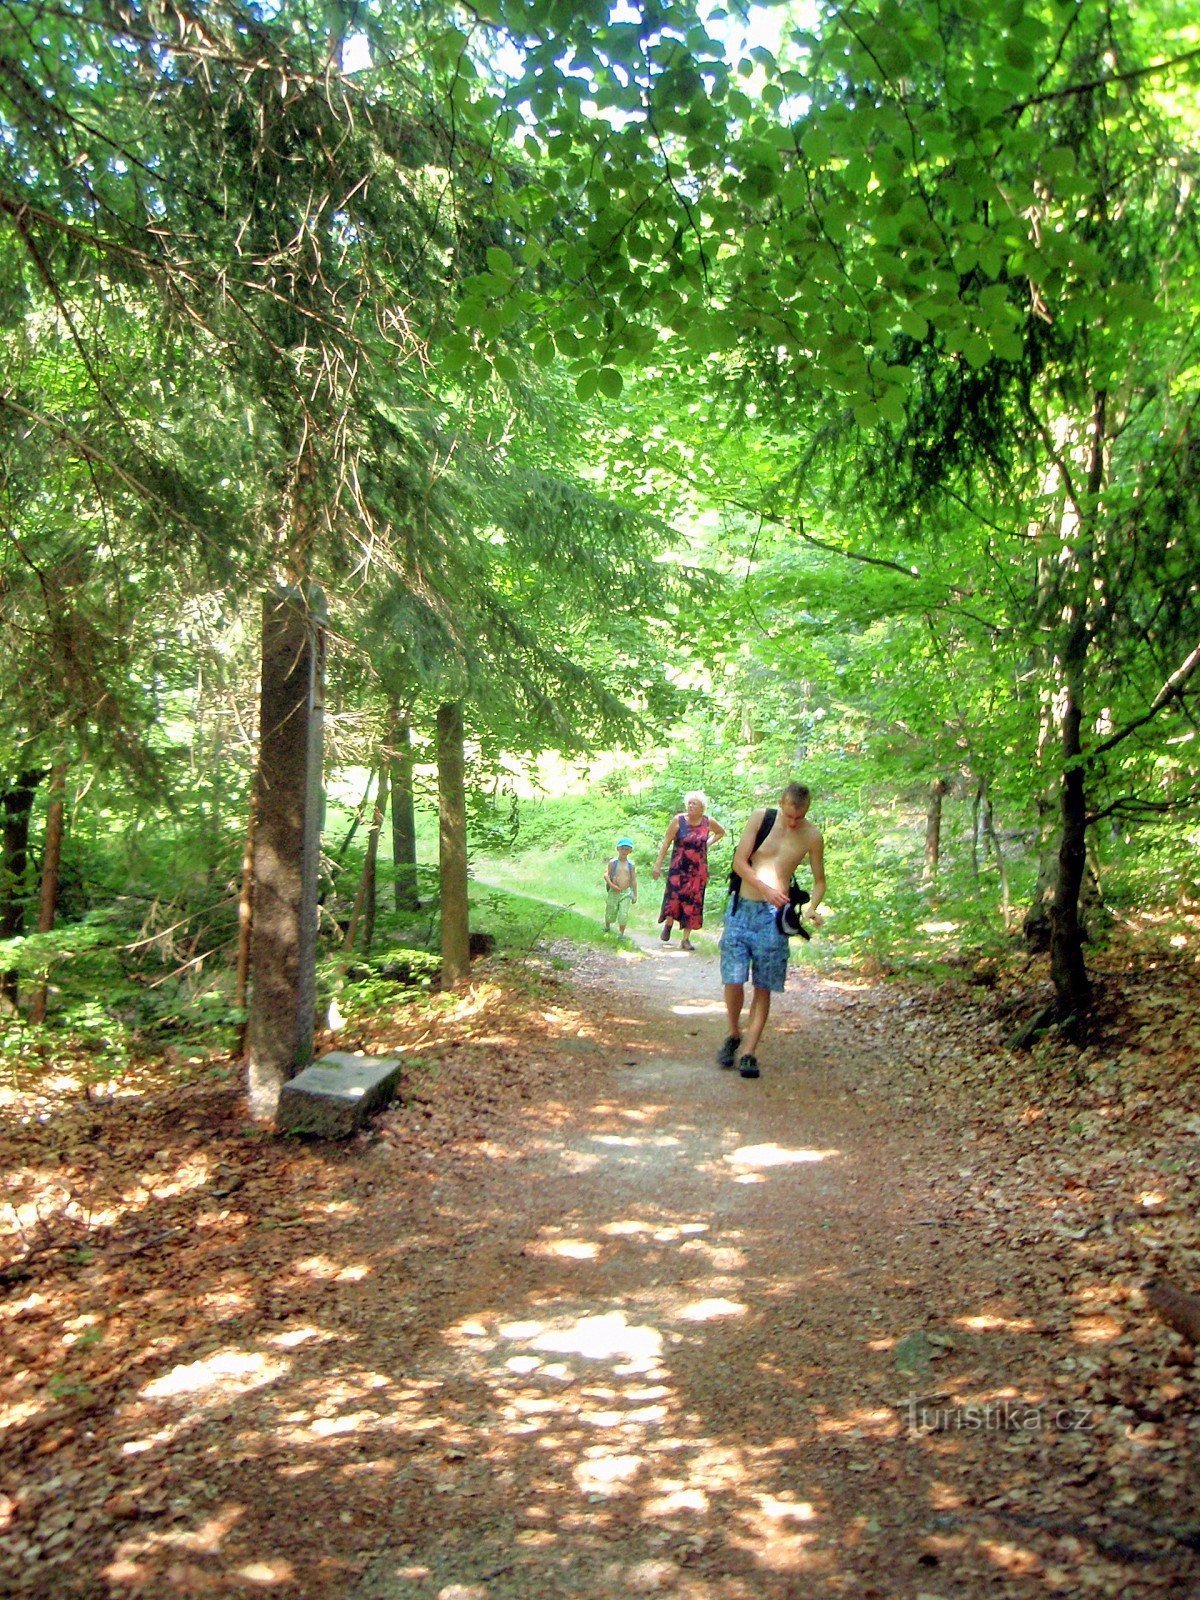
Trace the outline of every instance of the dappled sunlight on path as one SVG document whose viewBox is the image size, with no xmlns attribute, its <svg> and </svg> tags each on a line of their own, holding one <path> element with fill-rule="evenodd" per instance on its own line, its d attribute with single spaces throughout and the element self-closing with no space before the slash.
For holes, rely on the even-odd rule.
<svg viewBox="0 0 1200 1600">
<path fill-rule="evenodd" d="M 582 957 L 575 999 L 539 1004 L 552 1064 L 521 1104 L 454 1145 L 405 1144 L 421 1102 L 390 1110 L 373 1139 L 341 1152 L 312 1150 L 291 1193 L 261 1220 L 256 1277 L 236 1241 L 247 1219 L 231 1176 L 216 1184 L 193 1233 L 208 1253 L 203 1292 L 157 1277 L 137 1303 L 139 1334 L 106 1426 L 107 1515 L 117 1531 L 94 1572 L 60 1593 L 112 1600 L 257 1592 L 288 1600 L 609 1600 L 651 1593 L 697 1600 L 916 1600 L 1041 1600 L 1054 1595 L 1148 1597 L 1189 1558 L 1179 1541 L 1148 1548 L 1138 1526 L 1088 1523 L 1063 1496 L 1104 1469 L 1106 1448 L 1063 1376 L 1120 1333 L 1103 1302 L 1079 1301 L 1063 1317 L 1072 1366 L 1047 1361 L 1047 1317 L 1030 1303 L 1019 1253 L 991 1249 L 952 1215 L 972 1158 L 906 1091 L 874 1076 L 880 1040 L 849 1011 L 848 993 L 798 970 L 773 1012 L 757 1084 L 714 1065 L 724 1025 L 713 956 L 672 952 L 649 941 L 634 954 Z M 110 1269 L 100 1263 L 69 1337 L 104 1326 Z M 466 1001 L 481 1047 L 523 1035 L 511 1014 L 502 1026 Z M 37 1481 L 50 1538 L 57 1496 L 80 1487 L 46 1468 Z M 56 1308 L 29 1295 L 14 1316 L 54 1316 Z M 1153 1474 L 1156 1439 L 1130 1440 Z M 164 1158 L 158 1170 L 172 1190 L 184 1165 Z M 13 1405 L 49 1403 L 23 1388 Z"/>
</svg>

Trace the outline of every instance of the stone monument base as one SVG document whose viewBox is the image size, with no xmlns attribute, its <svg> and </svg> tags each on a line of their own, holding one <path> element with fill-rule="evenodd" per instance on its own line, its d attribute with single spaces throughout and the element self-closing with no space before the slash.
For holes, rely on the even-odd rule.
<svg viewBox="0 0 1200 1600">
<path fill-rule="evenodd" d="M 349 1052 L 332 1052 L 284 1083 L 279 1096 L 276 1123 L 279 1132 L 329 1138 L 347 1138 L 391 1101 L 403 1069 L 400 1058 L 377 1058 Z"/>
</svg>

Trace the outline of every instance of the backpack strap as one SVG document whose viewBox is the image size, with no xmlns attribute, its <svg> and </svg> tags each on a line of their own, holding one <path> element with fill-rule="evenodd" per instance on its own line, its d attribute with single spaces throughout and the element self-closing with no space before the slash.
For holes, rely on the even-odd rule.
<svg viewBox="0 0 1200 1600">
<path fill-rule="evenodd" d="M 757 832 L 753 848 L 750 853 L 751 857 L 755 854 L 771 831 L 775 823 L 777 815 L 777 808 L 767 808 Z M 740 903 L 741 876 L 735 871 L 730 871 L 729 888 L 733 898 L 732 911 L 736 912 Z"/>
</svg>

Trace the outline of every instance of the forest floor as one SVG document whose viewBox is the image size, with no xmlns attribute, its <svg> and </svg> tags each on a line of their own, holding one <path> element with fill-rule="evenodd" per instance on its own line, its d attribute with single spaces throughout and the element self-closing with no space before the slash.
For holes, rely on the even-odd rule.
<svg viewBox="0 0 1200 1600">
<path fill-rule="evenodd" d="M 1095 1042 L 1082 1056 L 1009 1054 L 1001 1041 L 1038 997 L 1032 977 L 928 990 L 813 974 L 799 957 L 760 1049 L 764 1077 L 749 1083 L 713 1062 L 725 1029 L 711 944 L 692 957 L 644 938 L 606 952 L 561 951 L 571 973 L 493 965 L 447 1007 L 411 1006 L 341 1047 L 406 1051 L 405 1095 L 369 1132 L 340 1148 L 281 1141 L 245 1124 L 232 1068 L 168 1085 L 148 1078 L 86 1100 L 66 1083 L 6 1097 L 7 1266 L 0 1278 L 0 1591 L 28 1597 L 268 1595 L 290 1600 L 503 1600 L 660 1594 L 698 1600 L 1096 1596 L 1200 1593 L 1200 1389 L 1189 1346 L 1142 1307 L 1137 1286 L 1151 1274 L 1196 1286 L 1200 1119 L 1193 1103 L 1200 974 L 1184 961 L 1112 962 Z"/>
</svg>

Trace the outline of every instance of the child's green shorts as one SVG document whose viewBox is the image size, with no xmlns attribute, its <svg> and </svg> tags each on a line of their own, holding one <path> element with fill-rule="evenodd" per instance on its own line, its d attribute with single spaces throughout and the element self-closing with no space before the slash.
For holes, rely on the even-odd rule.
<svg viewBox="0 0 1200 1600">
<path fill-rule="evenodd" d="M 610 888 L 606 892 L 606 903 L 605 920 L 609 923 L 616 921 L 620 923 L 627 921 L 633 895 L 632 886 L 621 891 L 616 891 Z"/>
</svg>

